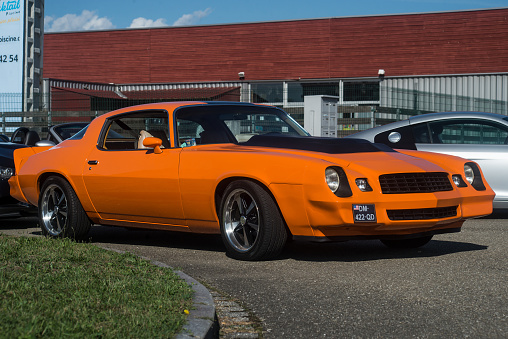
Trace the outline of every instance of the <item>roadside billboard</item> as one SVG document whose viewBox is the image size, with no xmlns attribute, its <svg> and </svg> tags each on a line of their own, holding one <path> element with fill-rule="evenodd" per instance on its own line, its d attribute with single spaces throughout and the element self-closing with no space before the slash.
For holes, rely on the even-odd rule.
<svg viewBox="0 0 508 339">
<path fill-rule="evenodd" d="M 24 45 L 24 29 L 25 7 L 25 1 L 19 0 L 0 0 L 0 110 L 5 111 L 22 111 L 23 75 L 23 65 L 24 57 L 23 53 Z"/>
</svg>

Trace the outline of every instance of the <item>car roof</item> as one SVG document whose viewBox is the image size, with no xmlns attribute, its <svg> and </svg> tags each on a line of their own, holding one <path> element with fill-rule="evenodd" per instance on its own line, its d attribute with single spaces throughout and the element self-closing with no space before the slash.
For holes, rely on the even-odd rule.
<svg viewBox="0 0 508 339">
<path fill-rule="evenodd" d="M 376 135 L 391 130 L 412 124 L 425 123 L 425 122 L 436 121 L 447 119 L 485 119 L 502 123 L 508 126 L 508 116 L 494 113 L 478 112 L 455 111 L 453 112 L 449 112 L 429 113 L 413 116 L 407 119 L 372 128 L 346 136 L 346 138 L 363 138 L 373 142 Z"/>
<path fill-rule="evenodd" d="M 465 118 L 494 120 L 499 122 L 508 123 L 508 116 L 494 113 L 480 112 L 474 112 L 458 111 L 456 112 L 449 112 L 429 113 L 410 117 L 409 120 L 410 124 L 414 124 L 419 123 L 431 121 L 447 119 L 461 119 Z"/>
<path fill-rule="evenodd" d="M 119 114 L 126 112 L 130 112 L 136 110 L 146 110 L 165 109 L 170 111 L 180 107 L 186 106 L 197 105 L 226 105 L 249 106 L 266 106 L 262 104 L 249 103 L 245 102 L 217 101 L 176 101 L 174 102 L 164 102 L 144 104 L 140 105 L 132 106 L 127 107 L 103 114 L 99 117 L 107 118 Z"/>
</svg>

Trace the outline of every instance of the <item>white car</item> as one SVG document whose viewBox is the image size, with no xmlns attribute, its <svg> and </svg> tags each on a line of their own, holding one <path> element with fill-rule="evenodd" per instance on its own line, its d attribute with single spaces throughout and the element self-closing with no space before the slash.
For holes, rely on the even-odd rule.
<svg viewBox="0 0 508 339">
<path fill-rule="evenodd" d="M 479 112 L 444 112 L 442 113 L 432 113 L 415 116 L 408 119 L 373 128 L 347 136 L 347 138 L 357 138 L 385 144 L 396 149 L 410 149 L 448 154 L 457 156 L 475 161 L 479 163 L 486 179 L 496 194 L 494 201 L 494 209 L 501 209 L 508 208 L 508 181 L 504 172 L 508 169 L 508 116 L 499 114 Z"/>
</svg>

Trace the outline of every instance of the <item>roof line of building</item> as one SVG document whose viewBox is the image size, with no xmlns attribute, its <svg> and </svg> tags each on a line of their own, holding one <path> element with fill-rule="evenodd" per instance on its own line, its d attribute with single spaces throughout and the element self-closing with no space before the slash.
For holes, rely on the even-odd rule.
<svg viewBox="0 0 508 339">
<path fill-rule="evenodd" d="M 260 83 L 288 81 L 295 82 L 324 82 L 346 80 L 354 81 L 371 80 L 375 80 L 379 77 L 374 76 L 370 77 L 333 78 L 282 79 L 268 80 L 254 80 L 232 81 L 177 82 L 155 83 L 126 83 L 122 84 L 89 82 L 48 78 L 43 79 L 49 82 L 51 87 L 67 88 L 82 89 L 86 90 L 113 91 L 117 90 L 124 91 L 135 91 L 158 90 L 178 89 L 201 88 L 214 88 L 239 87 L 245 83 Z M 500 72 L 496 73 L 479 73 L 457 74 L 412 75 L 394 76 L 387 76 L 383 79 L 420 78 L 451 77 L 498 75 L 508 75 L 508 72 Z"/>
<path fill-rule="evenodd" d="M 239 22 L 233 23 L 211 24 L 178 26 L 143 27 L 139 28 L 120 28 L 116 29 L 94 30 L 71 31 L 51 32 L 44 32 L 44 34 L 57 34 L 80 33 L 123 31 L 142 30 L 165 29 L 191 28 L 194 27 L 205 27 L 222 26 L 243 25 L 260 24 L 269 23 L 277 23 L 290 22 L 322 20 L 340 19 L 359 18 L 382 17 L 402 16 L 419 15 L 431 15 L 436 14 L 457 13 L 481 11 L 506 10 L 508 9 L 508 7 L 496 7 L 494 8 L 481 8 L 477 9 L 455 10 L 446 11 L 424 12 L 401 13 L 387 14 L 375 14 L 365 15 L 343 16 L 333 17 L 311 18 L 293 19 L 249 22 Z"/>
</svg>

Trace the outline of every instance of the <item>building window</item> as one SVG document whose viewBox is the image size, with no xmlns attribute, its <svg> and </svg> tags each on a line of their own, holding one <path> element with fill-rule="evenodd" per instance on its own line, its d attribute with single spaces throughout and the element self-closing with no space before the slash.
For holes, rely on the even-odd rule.
<svg viewBox="0 0 508 339">
<path fill-rule="evenodd" d="M 293 82 L 289 82 L 288 85 L 288 102 L 304 102 L 304 97 L 311 95 L 321 95 L 340 96 L 340 89 L 338 83 L 309 83 Z"/>
<path fill-rule="evenodd" d="M 344 82 L 344 101 L 379 101 L 379 90 L 380 86 L 378 81 L 374 82 Z"/>
<path fill-rule="evenodd" d="M 256 103 L 283 103 L 283 84 L 281 81 L 276 83 L 251 83 L 251 92 L 252 98 L 251 102 Z"/>
</svg>

